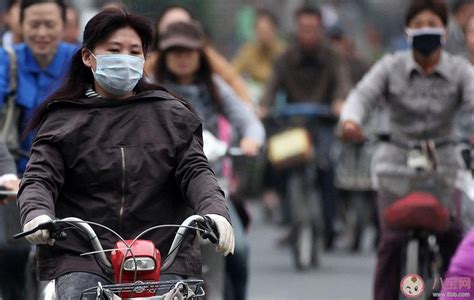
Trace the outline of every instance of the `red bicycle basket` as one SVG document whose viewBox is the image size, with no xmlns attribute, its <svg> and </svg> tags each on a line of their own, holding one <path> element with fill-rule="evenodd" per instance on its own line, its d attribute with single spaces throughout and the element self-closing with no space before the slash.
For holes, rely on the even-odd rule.
<svg viewBox="0 0 474 300">
<path fill-rule="evenodd" d="M 407 196 L 396 201 L 384 210 L 383 215 L 385 223 L 389 228 L 398 230 L 421 229 L 437 232 L 443 232 L 449 227 L 449 210 L 445 207 L 431 194 L 422 192 L 414 192 L 407 195 Z"/>
</svg>

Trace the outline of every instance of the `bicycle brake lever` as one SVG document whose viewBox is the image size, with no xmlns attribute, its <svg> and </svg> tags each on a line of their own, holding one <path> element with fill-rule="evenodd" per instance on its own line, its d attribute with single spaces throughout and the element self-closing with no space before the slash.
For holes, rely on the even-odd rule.
<svg viewBox="0 0 474 300">
<path fill-rule="evenodd" d="M 30 230 L 15 234 L 13 237 L 16 239 L 22 238 L 33 233 L 34 233 L 39 230 L 45 230 L 43 229 L 52 230 L 54 227 L 54 225 L 52 221 L 50 222 L 48 222 L 40 224 L 34 228 Z"/>
<path fill-rule="evenodd" d="M 214 221 L 208 216 L 204 216 L 204 222 L 199 222 L 199 227 L 205 231 L 200 233 L 200 234 L 203 239 L 208 239 L 211 243 L 216 244 L 219 242 L 217 227 Z"/>
<path fill-rule="evenodd" d="M 56 230 L 51 232 L 50 233 L 50 237 L 55 240 L 57 241 L 64 240 L 67 238 L 67 233 L 62 230 Z"/>
</svg>

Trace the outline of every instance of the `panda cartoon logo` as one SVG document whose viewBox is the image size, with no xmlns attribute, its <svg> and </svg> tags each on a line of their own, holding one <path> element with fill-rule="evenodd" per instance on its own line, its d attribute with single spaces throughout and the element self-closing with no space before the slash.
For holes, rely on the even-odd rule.
<svg viewBox="0 0 474 300">
<path fill-rule="evenodd" d="M 409 274 L 404 277 L 403 278 L 400 285 L 401 293 L 406 297 L 410 299 L 413 299 L 418 297 L 422 295 L 425 287 L 423 279 L 419 275 L 413 274 Z"/>
</svg>

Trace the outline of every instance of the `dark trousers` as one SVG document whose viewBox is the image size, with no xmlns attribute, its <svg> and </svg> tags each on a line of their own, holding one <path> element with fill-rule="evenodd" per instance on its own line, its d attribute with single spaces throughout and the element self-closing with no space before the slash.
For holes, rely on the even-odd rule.
<svg viewBox="0 0 474 300">
<path fill-rule="evenodd" d="M 381 229 L 381 235 L 377 255 L 377 261 L 375 273 L 374 290 L 374 300 L 398 300 L 400 291 L 400 282 L 402 278 L 401 269 L 403 248 L 406 244 L 408 237 L 408 233 L 401 231 L 397 231 L 386 228 L 383 223 L 380 219 Z M 452 222 L 450 229 L 442 234 L 437 235 L 437 239 L 443 261 L 441 276 L 446 272 L 451 258 L 455 252 L 458 245 L 462 239 L 462 228 L 459 217 Z M 425 289 L 431 291 L 431 287 L 426 286 Z"/>
<path fill-rule="evenodd" d="M 225 257 L 225 286 L 224 299 L 229 300 L 243 300 L 247 299 L 247 288 L 249 273 L 249 246 L 245 231 L 234 205 L 230 204 L 229 207 L 229 211 L 231 218 L 235 236 L 235 245 L 234 254 Z"/>
<path fill-rule="evenodd" d="M 322 211 L 324 223 L 324 227 L 327 234 L 332 235 L 334 227 L 333 224 L 336 212 L 335 205 L 336 194 L 336 190 L 334 184 L 334 171 L 332 165 L 325 169 L 317 168 L 317 179 L 316 177 L 317 185 L 321 192 Z"/>
<path fill-rule="evenodd" d="M 280 205 L 281 225 L 289 225 L 291 221 L 291 217 L 289 212 L 290 206 L 288 202 L 286 191 L 286 181 L 287 177 L 285 172 L 277 170 L 267 161 L 265 166 L 264 177 L 264 188 L 267 190 L 273 190 L 279 195 Z"/>
<path fill-rule="evenodd" d="M 31 273 L 31 270 L 27 270 L 29 265 L 28 260 L 30 252 L 30 247 L 22 247 L 24 246 L 17 247 L 14 246 L 10 247 L 3 247 L 0 251 L 0 298 L 7 299 L 33 299 L 32 296 L 34 293 L 33 286 L 31 286 L 32 281 L 27 275 Z"/>
<path fill-rule="evenodd" d="M 312 132 L 313 142 L 316 153 L 316 185 L 319 189 L 321 193 L 322 211 L 324 223 L 324 227 L 326 234 L 326 239 L 333 239 L 334 222 L 336 211 L 336 189 L 334 183 L 334 167 L 333 160 L 331 155 L 335 137 L 334 133 L 334 129 L 333 125 L 321 123 L 311 129 Z"/>
</svg>

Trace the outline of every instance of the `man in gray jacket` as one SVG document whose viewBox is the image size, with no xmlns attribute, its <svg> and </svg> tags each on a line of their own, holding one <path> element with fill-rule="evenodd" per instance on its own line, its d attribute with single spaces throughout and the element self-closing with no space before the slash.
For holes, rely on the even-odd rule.
<svg viewBox="0 0 474 300">
<path fill-rule="evenodd" d="M 442 44 L 446 36 L 448 10 L 445 1 L 426 1 L 412 0 L 406 16 L 406 32 L 413 49 L 386 55 L 374 66 L 350 94 L 343 108 L 341 118 L 342 136 L 349 140 L 360 140 L 365 138 L 360 126 L 370 110 L 381 97 L 385 97 L 389 116 L 389 126 L 392 143 L 384 143 L 379 146 L 373 158 L 372 167 L 378 190 L 379 215 L 396 200 L 416 190 L 421 186 L 430 185 L 428 191 L 450 210 L 452 221 L 447 231 L 437 236 L 444 264 L 442 268 L 443 273 L 462 236 L 458 212 L 454 199 L 454 182 L 460 166 L 456 158 L 455 144 L 448 142 L 436 145 L 433 141 L 446 140 L 455 140 L 454 123 L 456 113 L 463 107 L 470 111 L 471 115 L 474 109 L 474 74 L 472 68 L 467 61 L 442 50 Z M 379 245 L 375 281 L 374 299 L 379 300 L 398 299 L 401 268 L 400 259 L 406 233 L 389 228 L 382 219 L 381 240 Z M 422 149 L 427 145 L 433 155 L 428 155 L 423 151 L 414 152 L 414 148 L 406 147 L 400 145 L 412 145 Z M 424 169 L 421 173 L 415 169 L 420 168 Z M 426 165 L 420 166 L 420 161 Z"/>
</svg>

